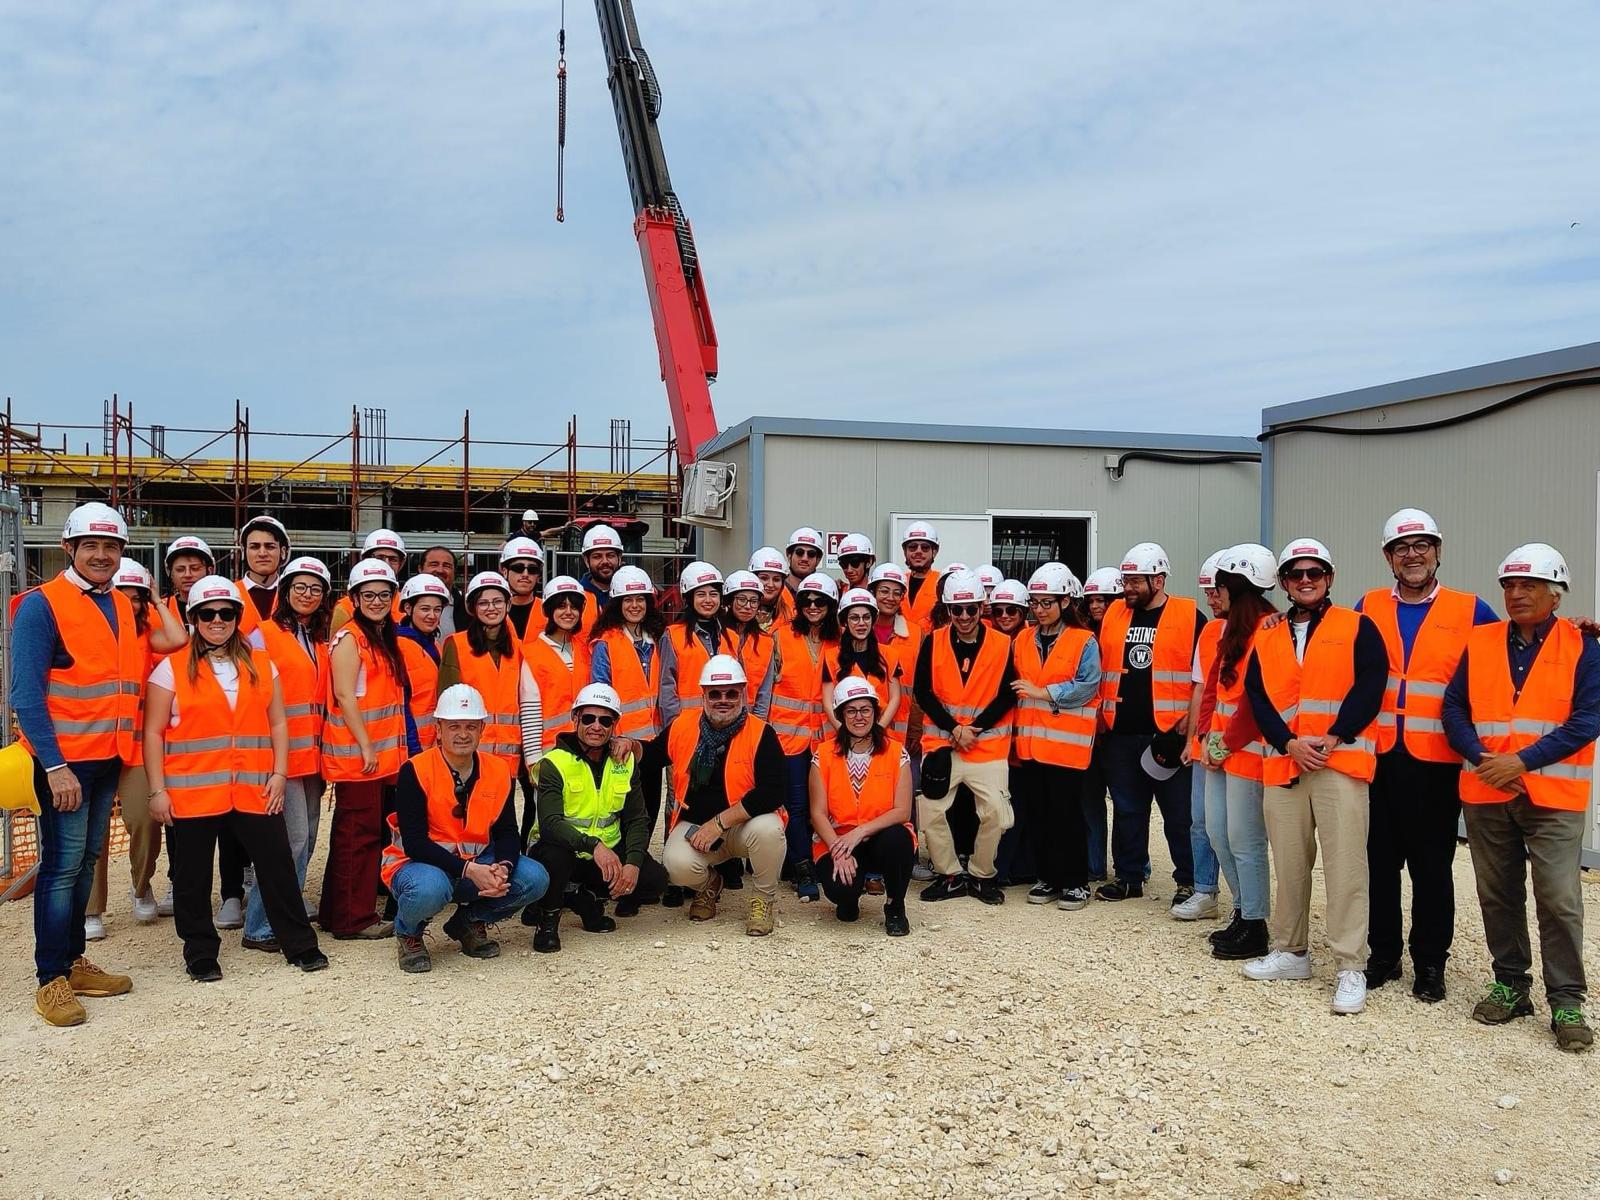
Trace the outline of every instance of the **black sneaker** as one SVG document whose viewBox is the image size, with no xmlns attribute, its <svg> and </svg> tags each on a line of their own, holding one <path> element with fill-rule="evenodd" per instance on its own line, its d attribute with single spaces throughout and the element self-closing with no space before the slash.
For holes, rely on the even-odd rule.
<svg viewBox="0 0 1600 1200">
<path fill-rule="evenodd" d="M 1364 971 L 1368 991 L 1382 987 L 1386 982 L 1398 980 L 1402 977 L 1402 967 L 1398 961 L 1386 961 L 1370 958 Z"/>
<path fill-rule="evenodd" d="M 1103 885 L 1095 890 L 1095 895 L 1097 899 L 1105 901 L 1120 901 L 1132 898 L 1138 898 L 1143 896 L 1143 882 L 1129 882 L 1117 879 Z"/>
<path fill-rule="evenodd" d="M 300 954 L 289 960 L 290 964 L 307 973 L 312 973 L 326 969 L 329 965 L 329 961 L 325 954 L 315 947 Z"/>
<path fill-rule="evenodd" d="M 897 903 L 892 902 L 885 905 L 884 913 L 885 929 L 888 936 L 893 937 L 907 936 L 911 930 L 903 902 Z"/>
<path fill-rule="evenodd" d="M 1234 938 L 1222 941 L 1213 946 L 1212 957 L 1226 961 L 1239 961 L 1259 958 L 1267 955 L 1270 939 L 1266 920 L 1241 920 L 1238 934 Z"/>
<path fill-rule="evenodd" d="M 1060 889 L 1041 881 L 1033 886 L 1027 894 L 1027 902 L 1031 905 L 1045 905 L 1060 899 L 1061 893 Z"/>
<path fill-rule="evenodd" d="M 615 931 L 617 922 L 605 913 L 605 900 L 586 888 L 580 888 L 568 899 L 568 905 L 579 917 L 584 931 L 594 933 L 607 933 Z"/>
<path fill-rule="evenodd" d="M 1444 977 L 1444 968 L 1440 966 L 1414 966 L 1413 996 L 1424 1003 L 1438 1003 L 1446 998 L 1446 987 Z"/>
<path fill-rule="evenodd" d="M 1005 901 L 1005 892 L 999 883 L 994 879 L 975 879 L 970 882 L 969 889 L 969 894 L 988 905 L 995 906 L 1002 905 Z"/>
<path fill-rule="evenodd" d="M 1236 907 L 1232 911 L 1230 923 L 1224 928 L 1215 930 L 1208 935 L 1208 941 L 1213 947 L 1237 936 L 1239 929 L 1243 922 L 1242 910 Z"/>
<path fill-rule="evenodd" d="M 670 908 L 682 907 L 686 901 L 686 890 L 679 885 L 669 885 L 664 891 L 660 902 L 663 907 Z"/>
<path fill-rule="evenodd" d="M 966 875 L 942 875 L 918 895 L 921 900 L 930 902 L 941 901 L 967 895 L 969 890 L 968 881 Z"/>
<path fill-rule="evenodd" d="M 206 983 L 220 981 L 223 976 L 219 965 L 216 959 L 205 958 L 195 960 L 186 965 L 186 971 L 192 981 Z"/>
<path fill-rule="evenodd" d="M 533 952 L 544 954 L 559 952 L 561 948 L 559 929 L 561 909 L 547 911 L 530 907 L 524 912 L 534 912 L 536 928 L 532 941 Z"/>
</svg>

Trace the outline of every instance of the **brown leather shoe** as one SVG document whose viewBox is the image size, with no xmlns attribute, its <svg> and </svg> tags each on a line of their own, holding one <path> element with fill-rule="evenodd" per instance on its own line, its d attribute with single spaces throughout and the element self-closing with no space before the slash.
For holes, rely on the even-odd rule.
<svg viewBox="0 0 1600 1200">
<path fill-rule="evenodd" d="M 713 869 L 710 874 L 707 886 L 694 894 L 688 913 L 689 919 L 693 921 L 707 921 L 716 917 L 718 904 L 724 885 L 723 875 Z"/>
<path fill-rule="evenodd" d="M 58 977 L 37 989 L 35 1005 L 36 1012 L 50 1024 L 59 1027 L 68 1027 L 82 1024 L 86 1019 L 86 1011 L 77 998 L 66 977 Z"/>
<path fill-rule="evenodd" d="M 758 893 L 750 898 L 746 927 L 747 935 L 754 937 L 767 936 L 773 932 L 775 925 L 775 901 Z"/>
<path fill-rule="evenodd" d="M 108 973 L 81 955 L 73 964 L 67 981 L 71 989 L 76 995 L 92 997 L 106 997 L 125 994 L 132 990 L 133 982 L 129 976 Z"/>
</svg>

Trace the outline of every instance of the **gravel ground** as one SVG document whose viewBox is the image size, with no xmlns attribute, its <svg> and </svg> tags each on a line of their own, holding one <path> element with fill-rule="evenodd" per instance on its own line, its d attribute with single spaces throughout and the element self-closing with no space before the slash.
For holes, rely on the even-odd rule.
<svg viewBox="0 0 1600 1200">
<path fill-rule="evenodd" d="M 0 942 L 11 1001 L 0 1024 L 0 1079 L 9 1107 L 0 1129 L 0 1197 L 393 1196 L 944 1196 L 1515 1197 L 1600 1196 L 1600 1059 L 1556 1052 L 1544 1013 L 1500 1030 L 1474 1025 L 1467 1012 L 1489 973 L 1465 850 L 1457 859 L 1459 930 L 1445 1005 L 1415 1003 L 1405 982 L 1374 993 L 1363 1016 L 1331 1016 L 1331 965 L 1320 961 L 1312 983 L 1253 984 L 1203 953 L 1209 922 L 1184 926 L 1166 917 L 1170 886 L 1145 899 L 1069 913 L 1026 906 L 1020 888 L 997 910 L 968 899 L 910 906 L 913 935 L 890 942 L 872 900 L 855 927 L 837 923 L 830 907 L 781 899 L 779 932 L 764 941 L 743 935 L 743 892 L 729 893 L 717 921 L 691 927 L 681 910 L 648 909 L 610 936 L 584 934 L 568 916 L 561 955 L 533 956 L 521 925 L 501 926 L 502 958 L 476 963 L 436 937 L 432 975 L 400 975 L 391 944 L 324 941 L 333 968 L 308 977 L 223 935 L 225 981 L 204 987 L 186 981 L 170 921 L 139 928 L 115 896 L 108 939 L 90 957 L 137 980 L 131 996 L 89 1001 L 90 1022 L 74 1031 L 49 1029 L 32 1014 L 30 903 L 0 909 Z M 1600 884 L 1587 890 L 1589 965 L 1599 969 Z"/>
</svg>

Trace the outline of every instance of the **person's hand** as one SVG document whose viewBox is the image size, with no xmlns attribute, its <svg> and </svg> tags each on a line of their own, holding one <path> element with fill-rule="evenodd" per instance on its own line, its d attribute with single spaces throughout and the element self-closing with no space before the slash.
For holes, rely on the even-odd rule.
<svg viewBox="0 0 1600 1200">
<path fill-rule="evenodd" d="M 264 788 L 262 794 L 266 801 L 266 815 L 276 815 L 282 812 L 284 805 L 284 796 L 286 781 L 284 774 L 275 772 L 270 775 Z"/>
<path fill-rule="evenodd" d="M 853 855 L 835 856 L 833 862 L 833 873 L 835 880 L 846 886 L 851 885 L 855 877 L 858 865 Z"/>
<path fill-rule="evenodd" d="M 376 772 L 378 765 L 377 753 L 370 744 L 361 747 L 362 766 L 360 771 L 364 775 L 370 775 Z"/>
<path fill-rule="evenodd" d="M 148 815 L 150 819 L 158 824 L 167 826 L 172 824 L 172 807 L 169 793 L 163 788 L 151 793 L 148 799 Z"/>
<path fill-rule="evenodd" d="M 1183 765 L 1189 765 L 1193 762 L 1192 747 L 1190 740 L 1186 739 L 1180 754 L 1180 763 Z"/>
<path fill-rule="evenodd" d="M 968 751 L 976 740 L 976 736 L 971 727 L 966 725 L 956 726 L 951 735 L 951 742 L 956 750 L 964 753 Z"/>
<path fill-rule="evenodd" d="M 464 864 L 463 875 L 477 890 L 479 896 L 483 898 L 497 898 L 504 895 L 509 890 L 505 872 L 496 865 L 480 863 L 474 861 Z"/>
<path fill-rule="evenodd" d="M 1593 618 L 1584 617 L 1580 618 L 1570 618 L 1571 622 L 1583 636 L 1591 638 L 1600 638 L 1600 622 Z"/>
<path fill-rule="evenodd" d="M 608 886 L 614 884 L 623 867 L 621 860 L 614 851 L 601 842 L 596 844 L 593 850 L 593 861 Z"/>
<path fill-rule="evenodd" d="M 701 825 L 688 839 L 691 846 L 698 851 L 704 853 L 709 853 L 716 842 L 725 836 L 726 831 L 718 821 L 713 821 Z"/>
<path fill-rule="evenodd" d="M 64 768 L 47 772 L 47 779 L 50 787 L 52 806 L 59 812 L 75 812 L 81 807 L 83 796 L 81 784 L 75 772 L 69 766 Z"/>
<path fill-rule="evenodd" d="M 609 754 L 613 762 L 620 765 L 629 758 L 643 753 L 638 742 L 630 738 L 613 736 L 609 745 Z"/>
<path fill-rule="evenodd" d="M 1269 630 L 1274 628 L 1288 618 L 1287 615 L 1281 612 L 1274 612 L 1264 619 L 1260 624 L 1258 628 L 1261 630 Z"/>
<path fill-rule="evenodd" d="M 1486 785 L 1497 790 L 1510 790 L 1511 785 L 1519 780 L 1527 770 L 1519 755 L 1485 753 L 1474 769 L 1475 775 Z"/>
<path fill-rule="evenodd" d="M 641 870 L 636 866 L 624 865 L 611 883 L 610 892 L 612 898 L 617 899 L 631 894 L 636 888 Z"/>
<path fill-rule="evenodd" d="M 1303 772 L 1314 772 L 1326 768 L 1328 755 L 1321 737 L 1308 737 L 1306 738 L 1293 738 L 1287 743 L 1286 750 Z"/>
<path fill-rule="evenodd" d="M 853 858 L 855 850 L 864 839 L 859 827 L 850 830 L 836 838 L 835 842 L 830 848 L 830 852 L 836 861 L 844 859 Z"/>
<path fill-rule="evenodd" d="M 1040 685 L 1022 679 L 1014 680 L 1011 686 L 1015 694 L 1019 699 L 1024 698 L 1043 701 L 1048 699 L 1049 695 L 1047 689 Z"/>
</svg>

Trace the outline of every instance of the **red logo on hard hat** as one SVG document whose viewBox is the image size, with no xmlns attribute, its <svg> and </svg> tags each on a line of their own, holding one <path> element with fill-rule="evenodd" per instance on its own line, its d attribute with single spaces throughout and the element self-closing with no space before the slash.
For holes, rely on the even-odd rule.
<svg viewBox="0 0 1600 1200">
<path fill-rule="evenodd" d="M 1125 572 L 1134 573 L 1138 571 L 1140 565 L 1136 562 L 1123 562 L 1120 569 Z"/>
<path fill-rule="evenodd" d="M 1299 555 L 1308 555 L 1315 556 L 1320 555 L 1321 551 L 1319 547 L 1309 546 L 1298 546 L 1292 548 L 1289 553 Z"/>
<path fill-rule="evenodd" d="M 102 521 L 91 521 L 88 525 L 90 532 L 98 532 L 115 533 L 119 531 L 114 523 Z"/>
<path fill-rule="evenodd" d="M 976 599 L 975 594 L 970 590 L 958 591 L 953 595 L 952 599 L 956 601 L 968 601 Z"/>
<path fill-rule="evenodd" d="M 731 673 L 724 672 L 711 674 L 711 682 L 731 682 L 732 678 Z"/>
<path fill-rule="evenodd" d="M 1526 573 L 1531 572 L 1531 564 L 1527 563 L 1506 563 L 1502 569 L 1502 573 Z"/>
<path fill-rule="evenodd" d="M 625 591 L 632 592 L 645 590 L 647 586 L 644 582 L 634 581 L 625 585 Z"/>
<path fill-rule="evenodd" d="M 397 544 L 394 538 L 379 538 L 375 540 L 374 545 L 384 547 L 395 547 Z"/>
<path fill-rule="evenodd" d="M 1397 534 L 1403 534 L 1412 532 L 1423 531 L 1426 527 L 1423 523 L 1417 522 L 1411 522 L 1398 525 L 1396 530 Z"/>
</svg>

